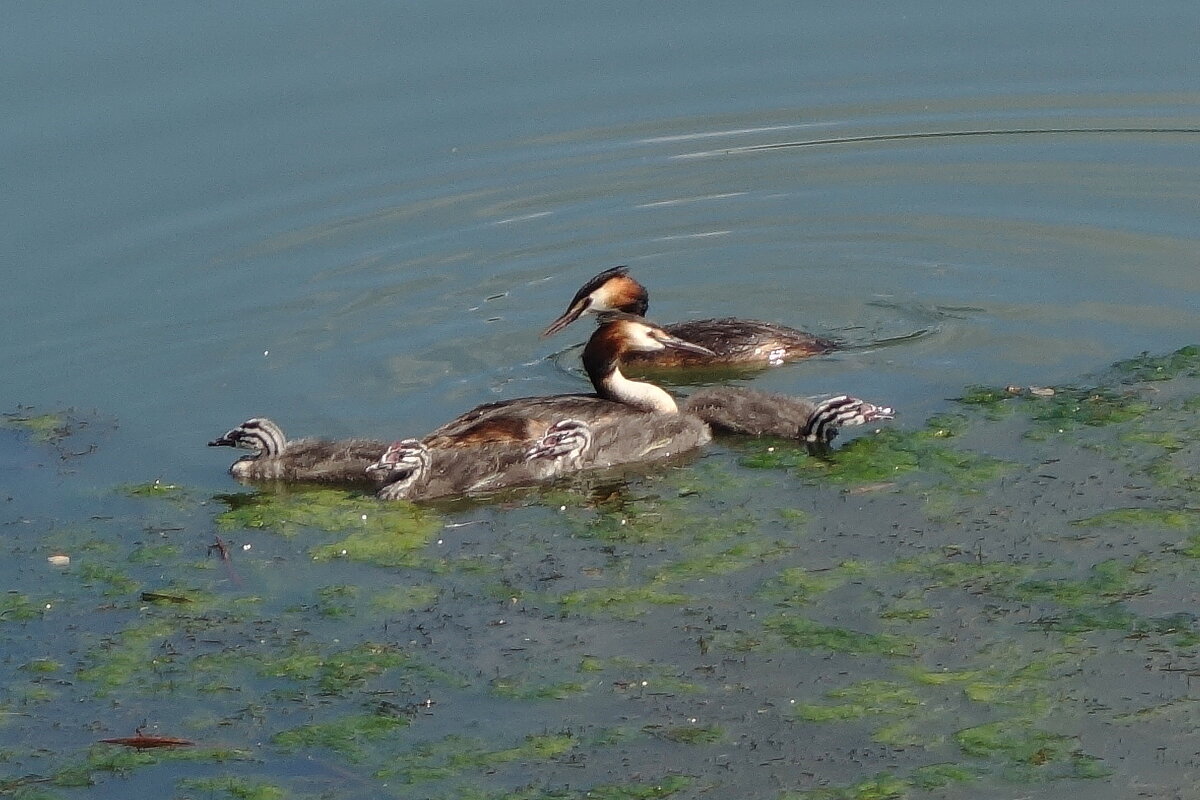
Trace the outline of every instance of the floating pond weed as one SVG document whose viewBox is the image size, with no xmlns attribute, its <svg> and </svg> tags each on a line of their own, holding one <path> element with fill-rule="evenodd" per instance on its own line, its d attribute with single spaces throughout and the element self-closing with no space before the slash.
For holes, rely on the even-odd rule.
<svg viewBox="0 0 1200 800">
<path fill-rule="evenodd" d="M 655 572 L 652 579 L 656 584 L 671 583 L 715 576 L 736 571 L 761 562 L 768 557 L 781 551 L 782 544 L 762 541 L 751 540 L 737 543 L 729 547 L 712 552 L 706 551 L 690 554 L 683 559 L 666 564 Z"/>
<path fill-rule="evenodd" d="M 160 566 L 177 561 L 182 554 L 181 546 L 175 544 L 167 543 L 154 543 L 135 546 L 126 559 L 130 564 Z"/>
<path fill-rule="evenodd" d="M 812 599 L 841 585 L 847 581 L 866 574 L 869 570 L 859 562 L 844 562 L 836 567 L 820 569 L 810 569 L 802 567 L 791 567 L 781 570 L 760 592 L 761 596 L 779 605 L 798 607 L 808 604 Z"/>
<path fill-rule="evenodd" d="M 563 700 L 584 693 L 587 689 L 586 685 L 577 681 L 563 681 L 555 683 L 538 683 L 524 682 L 511 677 L 498 677 L 491 681 L 492 692 L 501 697 L 522 700 Z"/>
<path fill-rule="evenodd" d="M 472 770 L 497 767 L 514 762 L 535 762 L 556 758 L 574 749 L 578 744 L 577 738 L 569 733 L 527 735 L 520 744 L 508 748 L 492 749 L 479 740 L 456 735 L 447 736 L 439 740 L 421 744 L 409 753 L 397 757 L 392 765 L 380 770 L 376 777 L 413 784 L 447 780 Z"/>
<path fill-rule="evenodd" d="M 1013 718 L 960 730 L 954 736 L 956 742 L 966 756 L 984 759 L 1010 779 L 1018 781 L 1041 781 L 1065 778 L 1092 778 L 1105 776 L 1110 773 L 1097 758 L 1083 752 L 1076 738 L 1036 728 L 1030 721 L 1020 718 Z"/>
<path fill-rule="evenodd" d="M 721 741 L 725 736 L 724 730 L 717 726 L 684 725 L 680 726 L 661 726 L 656 725 L 643 728 L 644 731 L 656 737 L 672 742 L 689 745 L 697 745 L 710 744 Z"/>
<path fill-rule="evenodd" d="M 1129 383 L 1173 380 L 1180 377 L 1200 377 L 1200 346 L 1190 345 L 1165 355 L 1154 355 L 1143 353 L 1136 357 L 1118 362 L 1111 367 L 1110 373 Z"/>
<path fill-rule="evenodd" d="M 157 479 L 150 482 L 138 484 L 127 484 L 116 488 L 119 493 L 130 497 L 167 499 L 183 504 L 191 502 L 191 498 L 189 494 L 182 486 Z"/>
<path fill-rule="evenodd" d="M 0 423 L 3 427 L 26 431 L 35 440 L 41 442 L 49 442 L 64 438 L 71 434 L 71 425 L 67 412 L 56 412 L 36 413 L 31 409 L 24 409 L 14 412 L 6 412 L 0 416 Z"/>
<path fill-rule="evenodd" d="M 369 679 L 381 675 L 389 670 L 410 664 L 410 657 L 393 646 L 366 642 L 350 648 L 321 653 L 306 649 L 268 658 L 262 661 L 260 671 L 264 676 L 284 678 L 297 683 L 312 684 L 321 692 L 338 696 L 357 688 Z"/>
<path fill-rule="evenodd" d="M 476 800 L 579 800 L 740 795 L 863 800 L 1088 792 L 1085 782 L 1116 772 L 1120 785 L 1167 785 L 1185 775 L 1195 710 L 1185 677 L 1200 669 L 1200 625 L 1191 602 L 1200 590 L 1200 524 L 1194 475 L 1200 462 L 1200 395 L 1192 349 L 1167 357 L 1141 357 L 1091 385 L 1040 391 L 947 387 L 949 413 L 848 437 L 823 456 L 789 442 L 724 438 L 703 458 L 647 476 L 524 494 L 519 501 L 424 508 L 322 487 L 266 488 L 207 499 L 190 487 L 95 492 L 96 512 L 71 521 L 52 509 L 8 521 L 8 556 L 18 567 L 0 605 L 7 658 L 0 666 L 0 794 L 74 798 L 88 784 L 101 793 L 228 797 L 414 796 Z M 184 754 L 96 746 L 96 739 L 127 735 L 143 723 L 155 732 L 196 742 Z M 722 769 L 700 776 L 663 774 L 662 764 L 705 764 L 714 758 Z M 50 568 L 48 555 L 70 554 L 69 566 Z M 33 437 L 9 436 L 28 451 Z"/>
<path fill-rule="evenodd" d="M 402 523 L 433 516 L 406 502 L 383 503 L 371 497 L 340 490 L 308 487 L 237 495 L 225 495 L 220 498 L 230 506 L 228 510 L 218 515 L 216 520 L 219 527 L 226 530 L 236 528 L 271 529 L 278 533 L 293 534 L 301 527 L 337 533 L 356 526 L 365 515 L 372 525 L 402 527 Z"/>
<path fill-rule="evenodd" d="M 1098 389 L 1061 389 L 1049 398 L 1037 397 L 1029 398 L 1032 419 L 1037 423 L 1042 433 L 1056 430 L 1061 432 L 1082 426 L 1102 427 L 1125 423 L 1144 417 L 1153 407 L 1136 392 L 1122 392 Z"/>
<path fill-rule="evenodd" d="M 994 418 L 1012 413 L 1014 409 L 1013 399 L 1015 395 L 1020 393 L 1006 387 L 997 387 L 982 385 L 967 386 L 961 396 L 955 400 L 962 405 L 977 407 L 982 409 Z"/>
<path fill-rule="evenodd" d="M 44 604 L 40 604 L 27 595 L 13 591 L 8 591 L 0 595 L 0 624 L 7 622 L 20 622 L 40 618 L 44 612 Z"/>
<path fill-rule="evenodd" d="M 870 716 L 891 715 L 910 715 L 913 708 L 920 705 L 920 699 L 911 687 L 892 681 L 873 680 L 860 682 L 841 689 L 832 690 L 826 693 L 826 697 L 837 702 L 821 704 L 800 704 L 795 706 L 793 711 L 799 718 L 812 722 L 852 720 Z"/>
<path fill-rule="evenodd" d="M 621 656 L 615 656 L 605 660 L 590 658 L 580 665 L 579 672 L 592 673 L 604 672 L 611 680 L 612 685 L 623 691 L 650 691 L 667 694 L 697 694 L 705 691 L 700 684 L 687 678 L 685 671 L 680 666 L 664 663 L 648 663 Z"/>
<path fill-rule="evenodd" d="M 923 766 L 915 769 L 908 775 L 893 775 L 882 773 L 845 786 L 823 788 L 804 791 L 788 791 L 780 795 L 780 800 L 904 800 L 916 796 L 913 790 L 926 791 L 943 787 L 956 783 L 965 783 L 979 779 L 983 774 L 981 770 L 958 764 L 944 763 Z"/>
<path fill-rule="evenodd" d="M 178 785 L 181 790 L 190 793 L 203 793 L 215 797 L 225 796 L 233 800 L 287 800 L 296 796 L 288 788 L 263 780 L 258 780 L 229 776 L 212 778 L 186 778 L 179 781 Z"/>
<path fill-rule="evenodd" d="M 947 414 L 930 419 L 922 429 L 910 432 L 888 427 L 872 434 L 865 434 L 828 453 L 815 455 L 797 444 L 767 444 L 766 440 L 756 445 L 757 452 L 742 459 L 743 465 L 756 468 L 792 468 L 799 477 L 809 480 L 859 486 L 891 481 L 901 476 L 920 472 L 963 489 L 973 487 L 994 479 L 1011 469 L 1012 465 L 995 458 L 956 447 L 952 442 L 967 424 L 965 416 Z"/>
<path fill-rule="evenodd" d="M 320 748 L 327 749 L 346 757 L 352 764 L 366 760 L 371 745 L 382 740 L 390 740 L 398 730 L 409 726 L 408 718 L 382 708 L 373 712 L 345 715 L 329 722 L 311 723 L 281 731 L 273 737 L 273 743 L 288 751 L 304 748 Z"/>
<path fill-rule="evenodd" d="M 654 606 L 679 606 L 689 601 L 689 595 L 665 591 L 646 586 L 607 586 L 572 591 L 560 597 L 558 602 L 563 612 L 611 616 L 617 619 L 633 619 L 646 613 Z"/>
<path fill-rule="evenodd" d="M 1088 517 L 1072 520 L 1071 525 L 1086 527 L 1139 528 L 1144 527 L 1161 527 L 1190 532 L 1200 532 L 1200 509 L 1121 508 L 1102 512 Z"/>
<path fill-rule="evenodd" d="M 129 596 L 139 587 L 139 583 L 125 571 L 112 565 L 100 562 L 86 562 L 75 573 L 79 580 L 86 586 L 103 586 L 105 595 L 112 597 L 121 596 Z"/>
<path fill-rule="evenodd" d="M 1132 563 L 1110 558 L 1093 566 L 1088 577 L 1079 579 L 1061 578 L 1022 581 L 1011 588 L 1011 593 L 1014 598 L 1021 600 L 1044 598 L 1070 608 L 1078 608 L 1086 606 L 1105 606 L 1115 601 L 1143 594 L 1148 590 L 1146 580 L 1142 575 L 1143 570 L 1136 562 Z"/>
<path fill-rule="evenodd" d="M 149 616 L 144 619 L 136 621 L 92 649 L 87 658 L 89 665 L 78 672 L 77 677 L 85 682 L 98 684 L 102 693 L 131 682 L 146 683 L 150 681 L 159 662 L 155 658 L 162 650 L 162 645 L 177 629 L 170 618 Z"/>
<path fill-rule="evenodd" d="M 823 650 L 838 653 L 905 657 L 913 655 L 916 642 L 910 638 L 886 633 L 867 633 L 834 626 L 823 625 L 810 619 L 778 613 L 765 620 L 763 626 L 765 630 L 779 637 L 788 645 L 800 649 Z"/>
<path fill-rule="evenodd" d="M 382 613 L 397 614 L 429 607 L 435 604 L 440 594 L 440 587 L 430 584 L 418 585 L 387 587 L 371 594 L 367 599 L 370 609 L 374 613 Z"/>
<path fill-rule="evenodd" d="M 781 800 L 898 800 L 909 797 L 910 782 L 903 778 L 882 773 L 843 787 L 831 787 L 795 792 L 786 792 L 781 795 Z"/>
<path fill-rule="evenodd" d="M 312 556 L 319 560 L 342 558 L 388 567 L 417 565 L 423 561 L 420 554 L 441 524 L 435 513 L 404 502 L 382 503 L 370 497 L 364 497 L 333 489 L 309 489 L 301 491 L 266 492 L 250 495 L 226 495 L 222 499 L 231 507 L 217 517 L 217 526 L 224 531 L 240 528 L 265 529 L 287 536 L 293 536 L 304 528 L 344 535 L 340 540 L 312 548 Z"/>
</svg>

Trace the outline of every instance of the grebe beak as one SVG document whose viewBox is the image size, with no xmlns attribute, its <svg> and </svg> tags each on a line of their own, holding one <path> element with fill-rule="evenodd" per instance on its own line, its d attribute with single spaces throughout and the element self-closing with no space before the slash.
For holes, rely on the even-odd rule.
<svg viewBox="0 0 1200 800">
<path fill-rule="evenodd" d="M 660 329 L 652 329 L 650 332 L 651 337 L 666 347 L 702 355 L 715 356 L 714 352 L 707 348 L 684 340 L 674 336 Z"/>
<path fill-rule="evenodd" d="M 366 472 L 370 474 L 381 471 L 390 471 L 395 468 L 399 459 L 399 452 L 402 442 L 395 442 L 382 454 L 376 462 L 366 467 Z"/>
<path fill-rule="evenodd" d="M 424 450 L 424 446 L 418 441 L 414 439 L 407 439 L 395 442 L 380 456 L 377 462 L 366 467 L 367 474 L 376 479 L 382 479 L 393 473 L 411 473 L 422 466 L 419 457 L 414 459 L 413 454 L 415 450 Z M 374 473 L 385 473 L 380 476 Z"/>
<path fill-rule="evenodd" d="M 234 447 L 238 446 L 238 439 L 236 436 L 236 431 L 231 431 L 212 441 L 208 442 L 208 446 L 227 446 Z"/>
<path fill-rule="evenodd" d="M 590 296 L 585 296 L 575 301 L 567 310 L 567 311 L 549 325 L 541 334 L 542 337 L 547 337 L 558 332 L 577 319 L 591 307 L 593 301 Z"/>
</svg>

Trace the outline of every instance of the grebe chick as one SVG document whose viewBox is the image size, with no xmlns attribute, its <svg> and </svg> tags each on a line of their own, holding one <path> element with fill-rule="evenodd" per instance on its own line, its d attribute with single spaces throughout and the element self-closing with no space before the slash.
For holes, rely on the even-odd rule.
<svg viewBox="0 0 1200 800">
<path fill-rule="evenodd" d="M 846 395 L 840 395 L 817 401 L 738 387 L 708 387 L 691 394 L 683 404 L 683 413 L 698 416 L 717 430 L 756 436 L 766 435 L 803 440 L 812 443 L 826 444 L 836 437 L 840 427 L 865 424 L 894 417 L 894 409 L 869 403 Z"/>
<path fill-rule="evenodd" d="M 713 355 L 688 352 L 633 353 L 628 360 L 628 364 L 661 368 L 693 367 L 773 366 L 837 349 L 837 343 L 793 328 L 772 323 L 732 318 L 687 321 L 665 326 L 670 334 L 708 349 Z M 556 333 L 584 314 L 618 311 L 644 316 L 648 307 L 648 291 L 628 274 L 628 267 L 620 266 L 603 271 L 591 279 L 577 292 L 565 312 L 544 330 L 543 337 Z"/>
<path fill-rule="evenodd" d="M 844 395 L 835 396 L 818 402 L 751 390 L 721 387 L 704 393 L 696 403 L 688 402 L 674 418 L 678 420 L 701 420 L 723 431 L 753 435 L 770 435 L 801 440 L 809 444 L 826 445 L 836 437 L 841 427 L 894 418 L 894 410 L 889 407 L 882 407 Z M 642 458 L 606 462 L 592 450 L 603 452 L 605 447 L 629 449 L 640 432 L 646 452 L 654 452 L 654 425 L 631 426 L 624 430 L 615 443 L 598 442 L 597 432 L 584 420 L 564 419 L 551 426 L 541 440 L 528 451 L 529 459 L 556 459 L 555 477 L 576 471 L 650 460 L 644 454 Z M 611 428 L 600 434 L 611 438 Z"/>
<path fill-rule="evenodd" d="M 516 445 L 496 445 L 479 448 L 443 448 L 435 451 L 419 440 L 407 439 L 393 443 L 367 471 L 375 479 L 384 484 L 377 492 L 379 499 L 419 501 L 494 491 L 506 488 L 532 485 L 554 477 L 562 464 L 576 465 L 581 454 L 591 441 L 590 430 L 580 434 L 564 432 L 556 438 L 552 447 L 548 446 L 535 455 Z"/>
<path fill-rule="evenodd" d="M 582 465 L 581 456 L 593 444 L 594 436 L 591 427 L 584 421 L 573 419 L 565 419 L 551 425 L 547 432 L 526 454 L 527 460 L 556 460 L 568 468 L 579 469 Z"/>
<path fill-rule="evenodd" d="M 388 446 L 383 442 L 364 439 L 333 440 L 310 438 L 288 441 L 280 427 L 270 419 L 258 417 L 248 420 L 219 438 L 209 442 L 209 446 L 228 446 L 254 451 L 234 462 L 228 471 L 236 478 L 243 480 L 268 480 L 334 482 L 363 482 L 369 480 L 365 469 L 377 460 Z"/>
</svg>

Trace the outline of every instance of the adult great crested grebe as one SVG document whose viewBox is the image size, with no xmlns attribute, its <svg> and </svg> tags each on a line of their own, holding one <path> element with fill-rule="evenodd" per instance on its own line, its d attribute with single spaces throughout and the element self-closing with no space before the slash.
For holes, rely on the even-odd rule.
<svg viewBox="0 0 1200 800">
<path fill-rule="evenodd" d="M 732 318 L 689 321 L 663 326 L 670 334 L 703 347 L 712 353 L 677 351 L 632 353 L 628 363 L 659 368 L 755 366 L 768 367 L 835 350 L 838 343 L 796 329 L 772 323 Z M 542 335 L 549 336 L 564 328 L 585 313 L 600 313 L 615 311 L 644 315 L 648 307 L 648 291 L 628 274 L 628 267 L 619 266 L 601 272 L 590 280 L 577 292 L 565 312 L 547 327 Z"/>
<path fill-rule="evenodd" d="M 619 365 L 632 353 L 669 349 L 706 353 L 706 349 L 672 336 L 655 324 L 629 314 L 606 314 L 584 348 L 583 364 L 596 392 L 519 398 L 480 405 L 443 425 L 420 440 L 405 440 L 394 444 L 385 457 L 377 461 L 372 472 L 390 482 L 378 492 L 382 498 L 420 500 L 539 482 L 564 472 L 659 460 L 700 446 L 711 440 L 711 428 L 695 415 L 681 414 L 673 397 L 657 385 L 624 377 Z M 586 451 L 568 446 L 572 439 L 562 442 L 553 458 L 543 452 L 531 459 L 528 452 L 542 440 L 553 424 L 565 419 L 580 419 L 588 425 Z"/>
<path fill-rule="evenodd" d="M 217 439 L 209 442 L 209 446 L 228 446 L 254 451 L 234 462 L 228 471 L 236 478 L 243 480 L 267 480 L 333 482 L 363 482 L 370 479 L 365 469 L 377 460 L 387 447 L 385 442 L 366 439 L 333 440 L 310 438 L 288 441 L 279 425 L 264 417 L 257 417 L 248 420 Z"/>
<path fill-rule="evenodd" d="M 387 482 L 378 495 L 385 499 L 421 500 L 535 483 L 574 472 L 656 461 L 702 446 L 712 438 L 712 428 L 755 435 L 769 434 L 828 443 L 841 425 L 855 425 L 892 417 L 892 410 L 842 395 L 819 402 L 735 388 L 715 387 L 697 393 L 680 407 L 669 393 L 651 383 L 626 379 L 619 367 L 629 354 L 670 348 L 692 353 L 703 350 L 638 317 L 621 313 L 605 314 L 584 349 L 584 366 L 597 392 L 593 393 L 520 398 L 481 405 L 420 439 L 396 442 L 371 470 Z"/>
</svg>

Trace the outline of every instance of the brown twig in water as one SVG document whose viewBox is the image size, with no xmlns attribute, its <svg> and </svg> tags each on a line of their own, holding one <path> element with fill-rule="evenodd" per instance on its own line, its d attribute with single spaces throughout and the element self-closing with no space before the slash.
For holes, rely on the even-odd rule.
<svg viewBox="0 0 1200 800">
<path fill-rule="evenodd" d="M 215 542 L 207 548 L 210 554 L 215 550 L 219 553 L 222 560 L 228 563 L 231 559 L 227 545 L 219 535 L 214 535 Z"/>
<path fill-rule="evenodd" d="M 227 545 L 219 535 L 214 534 L 214 543 L 207 548 L 210 555 L 214 550 L 219 554 L 222 561 L 225 565 L 228 574 L 231 581 L 240 586 L 243 582 L 240 576 L 232 566 L 230 551 Z"/>
<path fill-rule="evenodd" d="M 130 737 L 123 737 L 100 739 L 104 743 L 115 744 L 138 749 L 147 749 L 167 747 L 193 746 L 195 743 L 190 740 L 174 737 L 137 735 Z"/>
</svg>

